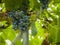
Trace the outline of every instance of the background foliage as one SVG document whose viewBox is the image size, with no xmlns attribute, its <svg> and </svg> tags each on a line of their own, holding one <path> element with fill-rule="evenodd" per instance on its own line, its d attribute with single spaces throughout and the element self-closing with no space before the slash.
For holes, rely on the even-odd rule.
<svg viewBox="0 0 60 45">
<path fill-rule="evenodd" d="M 32 10 L 36 13 L 31 14 L 31 18 L 30 18 L 32 21 L 31 26 L 29 30 L 29 45 L 41 45 L 42 44 L 44 39 L 47 37 L 50 44 L 55 45 L 55 44 L 58 45 L 60 44 L 60 0 L 51 0 L 49 5 L 48 8 L 43 11 L 40 10 L 41 4 L 39 0 L 34 1 L 36 0 L 28 0 L 30 1 L 29 5 L 29 9 L 27 10 Z M 3 0 L 2 2 L 4 3 L 0 3 L 0 8 L 2 8 L 2 10 L 0 12 L 0 45 L 9 45 L 13 42 L 15 38 L 18 34 L 18 33 L 21 31 L 17 29 L 16 31 L 12 29 L 12 26 L 11 19 L 6 17 L 5 14 L 6 10 L 10 11 L 13 10 L 17 10 L 19 7 L 20 9 L 19 10 L 22 10 L 22 6 L 23 8 L 22 4 L 22 0 L 5 0 L 7 1 Z M 15 44 L 16 45 L 22 45 L 22 41 L 24 40 L 20 39 L 22 40 L 17 40 Z M 23 1 L 27 2 L 27 0 L 25 0 Z M 37 17 L 39 18 L 36 18 Z"/>
</svg>

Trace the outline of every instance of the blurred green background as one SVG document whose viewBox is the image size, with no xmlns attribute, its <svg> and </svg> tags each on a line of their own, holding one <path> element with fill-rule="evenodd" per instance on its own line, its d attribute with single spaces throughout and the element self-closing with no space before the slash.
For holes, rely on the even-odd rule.
<svg viewBox="0 0 60 45">
<path fill-rule="evenodd" d="M 48 43 L 49 41 L 49 44 L 54 45 L 60 45 L 60 0 L 50 0 L 50 2 L 47 9 L 45 9 L 42 13 L 40 9 L 41 5 L 40 1 L 38 0 L 28 0 L 30 1 L 29 6 L 29 10 L 33 10 L 35 13 L 35 14 L 31 14 L 31 19 L 33 22 L 31 24 L 29 31 L 29 45 L 43 45 L 41 44 L 45 42 L 42 42 L 46 39 Z M 21 5 L 22 0 L 2 0 L 2 2 L 0 4 L 0 45 L 9 45 L 14 41 L 15 37 L 19 34 L 20 30 L 17 29 L 16 31 L 12 29 L 13 25 L 12 27 L 12 21 L 10 20 L 13 20 L 9 18 L 4 14 L 8 11 L 10 11 L 14 9 L 15 10 L 17 10 L 19 7 L 21 11 L 22 9 L 22 3 Z M 17 40 L 15 44 L 16 45 L 22 45 L 23 40 L 21 39 L 19 40 Z M 27 0 L 23 0 L 26 2 L 27 2 Z M 36 18 L 36 17 L 37 14 L 37 17 L 40 17 L 38 18 Z"/>
</svg>

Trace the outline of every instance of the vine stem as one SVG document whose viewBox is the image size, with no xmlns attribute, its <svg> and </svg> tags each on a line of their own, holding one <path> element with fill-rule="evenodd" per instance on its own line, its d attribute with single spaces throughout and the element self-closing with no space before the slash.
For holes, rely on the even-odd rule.
<svg viewBox="0 0 60 45">
<path fill-rule="evenodd" d="M 29 35 L 28 30 L 24 31 L 21 31 L 21 33 L 19 33 L 13 41 L 11 45 L 15 45 L 16 41 L 22 38 L 23 40 L 22 44 L 25 45 L 29 45 Z"/>
<path fill-rule="evenodd" d="M 23 45 L 29 45 L 29 34 L 27 29 L 26 31 L 24 31 L 22 36 L 23 38 Z"/>
</svg>

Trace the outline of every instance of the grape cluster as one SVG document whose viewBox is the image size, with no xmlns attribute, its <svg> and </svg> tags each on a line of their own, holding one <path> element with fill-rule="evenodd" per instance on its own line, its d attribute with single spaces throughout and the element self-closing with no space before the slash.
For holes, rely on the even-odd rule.
<svg viewBox="0 0 60 45">
<path fill-rule="evenodd" d="M 51 0 L 40 0 L 40 1 L 42 4 L 42 9 L 47 9 L 48 5 L 50 1 Z"/>
<path fill-rule="evenodd" d="M 9 17 L 11 17 L 13 20 L 13 29 L 19 29 L 23 31 L 27 30 L 29 25 L 30 19 L 29 21 L 30 17 L 30 16 L 27 15 L 23 12 L 25 11 L 12 11 L 14 12 L 9 12 L 7 13 Z"/>
</svg>

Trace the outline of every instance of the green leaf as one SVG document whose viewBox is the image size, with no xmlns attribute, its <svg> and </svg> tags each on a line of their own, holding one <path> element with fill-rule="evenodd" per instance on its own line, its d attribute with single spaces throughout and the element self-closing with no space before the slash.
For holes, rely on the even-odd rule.
<svg viewBox="0 0 60 45">
<path fill-rule="evenodd" d="M 11 26 L 6 29 L 4 30 L 3 31 L 2 37 L 5 39 L 8 39 L 12 41 L 13 41 L 16 36 L 16 32 L 15 34 L 14 30 L 12 30 Z"/>
<path fill-rule="evenodd" d="M 21 1 L 23 0 L 3 0 L 3 1 L 5 4 L 6 10 L 11 11 L 11 10 L 15 10 L 19 8 L 21 8 L 22 2 Z"/>
<path fill-rule="evenodd" d="M 16 45 L 22 45 L 22 42 L 19 40 L 17 40 L 15 44 Z"/>
<path fill-rule="evenodd" d="M 34 36 L 38 35 L 37 34 L 37 30 L 35 24 L 35 22 L 32 22 L 31 27 L 33 37 Z"/>
<path fill-rule="evenodd" d="M 5 41 L 4 41 L 3 37 L 0 36 L 0 45 L 5 45 Z"/>
</svg>

